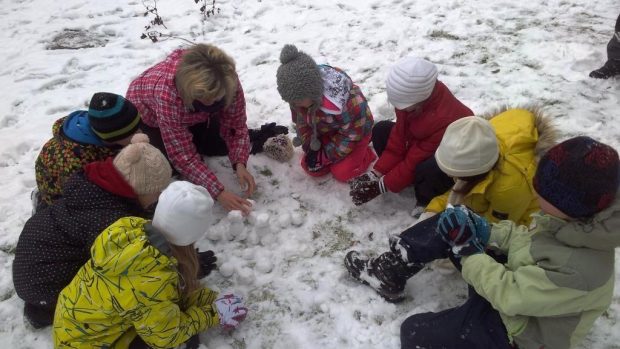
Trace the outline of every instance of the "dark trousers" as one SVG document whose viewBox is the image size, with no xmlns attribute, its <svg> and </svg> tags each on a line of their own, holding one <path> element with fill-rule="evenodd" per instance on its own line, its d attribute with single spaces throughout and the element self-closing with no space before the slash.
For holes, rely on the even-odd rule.
<svg viewBox="0 0 620 349">
<path fill-rule="evenodd" d="M 499 314 L 484 298 L 479 295 L 470 287 L 469 298 L 464 304 L 458 307 L 435 313 L 431 312 L 413 315 L 405 320 L 401 326 L 401 348 L 445 348 L 449 349 L 474 348 L 511 348 L 505 328 Z M 457 268 L 461 270 L 460 260 L 454 257 L 449 246 L 435 230 L 440 215 L 436 215 L 407 229 L 400 234 L 400 243 L 407 251 L 408 262 L 421 263 L 428 263 L 436 259 L 450 258 Z"/>
<path fill-rule="evenodd" d="M 228 155 L 228 149 L 224 140 L 220 135 L 220 129 L 219 122 L 215 117 L 209 121 L 190 126 L 189 129 L 193 136 L 192 140 L 199 154 L 207 156 L 221 156 Z M 152 127 L 143 123 L 140 130 L 149 137 L 151 146 L 152 145 L 161 151 L 168 160 L 169 158 L 161 133 L 159 127 Z M 174 173 L 178 173 L 176 168 Z"/>
<path fill-rule="evenodd" d="M 466 349 L 508 349 L 512 348 L 499 313 L 490 305 L 488 301 L 479 295 L 470 288 L 469 296 L 466 302 L 460 306 L 435 313 L 430 312 L 413 315 L 406 319 L 401 325 L 400 335 L 401 339 L 401 348 L 406 349 L 419 348 Z"/>
<path fill-rule="evenodd" d="M 607 50 L 608 60 L 613 61 L 617 61 L 620 65 L 620 15 L 619 15 L 616 22 L 614 35 L 607 45 Z"/>
<path fill-rule="evenodd" d="M 425 207 L 433 198 L 446 192 L 454 185 L 454 181 L 447 175 L 441 171 L 436 162 L 434 156 L 430 157 L 416 166 L 415 171 L 415 178 L 413 183 L 417 204 Z M 387 145 L 390 133 L 395 123 L 391 121 L 380 121 L 375 124 L 372 130 L 372 141 L 374 149 L 378 156 L 381 156 Z"/>
</svg>

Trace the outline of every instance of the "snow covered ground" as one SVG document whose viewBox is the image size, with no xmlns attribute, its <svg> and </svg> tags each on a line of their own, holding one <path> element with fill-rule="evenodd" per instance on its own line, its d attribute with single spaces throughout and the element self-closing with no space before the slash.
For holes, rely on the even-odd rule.
<svg viewBox="0 0 620 349">
<path fill-rule="evenodd" d="M 565 135 L 587 134 L 620 149 L 620 80 L 600 81 L 587 78 L 589 71 L 602 65 L 619 8 L 617 0 L 543 0 L 539 1 L 423 0 L 352 1 L 336 0 L 217 0 L 221 12 L 203 22 L 193 0 L 159 0 L 159 12 L 168 28 L 162 31 L 191 41 L 217 44 L 235 58 L 246 96 L 249 126 L 256 127 L 268 121 L 290 125 L 289 109 L 277 94 L 275 77 L 281 46 L 292 42 L 318 60 L 345 69 L 364 91 L 377 121 L 394 116 L 385 94 L 384 79 L 390 65 L 404 55 L 415 54 L 438 64 L 441 79 L 469 108 L 481 113 L 501 105 L 537 102 L 546 105 Z M 231 335 L 213 329 L 201 336 L 207 348 L 399 348 L 399 325 L 411 314 L 456 306 L 466 298 L 466 287 L 458 274 L 442 275 L 428 268 L 408 282 L 408 299 L 399 305 L 388 304 L 369 289 L 348 278 L 341 261 L 348 248 L 382 251 L 387 247 L 387 234 L 400 232 L 415 220 L 411 215 L 414 204 L 411 190 L 398 195 L 388 194 L 362 207 L 353 207 L 346 186 L 329 178 L 314 179 L 304 175 L 298 165 L 300 151 L 290 163 L 282 165 L 262 155 L 251 157 L 249 165 L 259 185 L 254 216 L 240 223 L 218 208 L 213 229 L 198 247 L 216 250 L 222 268 L 204 281 L 215 289 L 235 289 L 245 294 L 251 312 L 246 322 Z M 50 328 L 33 331 L 23 325 L 22 304 L 12 288 L 11 265 L 18 236 L 31 211 L 29 193 L 35 185 L 34 162 L 42 144 L 50 137 L 53 121 L 73 110 L 86 108 L 90 96 L 99 90 L 123 94 L 132 78 L 185 42 L 176 38 L 154 44 L 139 37 L 148 20 L 141 1 L 33 0 L 0 0 L 0 97 L 0 347 L 5 348 L 51 348 Z M 611 308 L 598 321 L 581 348 L 620 348 L 620 332 L 615 328 L 620 316 L 620 287 Z M 91 47 L 77 50 L 63 49 L 49 50 L 53 37 L 67 29 L 81 29 Z M 208 159 L 227 185 L 236 189 L 226 158 Z"/>
</svg>

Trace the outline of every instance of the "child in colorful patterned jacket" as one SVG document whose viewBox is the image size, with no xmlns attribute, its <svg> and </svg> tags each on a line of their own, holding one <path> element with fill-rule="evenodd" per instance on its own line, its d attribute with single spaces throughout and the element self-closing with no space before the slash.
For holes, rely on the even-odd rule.
<svg viewBox="0 0 620 349">
<path fill-rule="evenodd" d="M 129 144 L 132 135 L 139 129 L 141 121 L 139 113 L 133 104 L 121 96 L 112 93 L 98 92 L 92 96 L 88 111 L 81 110 L 73 112 L 55 122 L 52 128 L 53 137 L 44 144 L 36 160 L 35 167 L 38 194 L 33 192 L 34 211 L 50 205 L 53 201 L 61 197 L 64 184 L 69 177 L 85 165 L 94 161 L 99 161 L 115 155 L 122 146 Z"/>
<path fill-rule="evenodd" d="M 303 148 L 304 154 L 301 163 L 302 168 L 310 175 L 316 177 L 325 175 L 331 172 L 336 180 L 344 182 L 365 172 L 371 162 L 377 159 L 374 151 L 369 147 L 373 118 L 366 100 L 359 87 L 355 85 L 349 76 L 341 70 L 327 65 L 317 65 L 309 55 L 300 51 L 293 45 L 285 45 L 281 52 L 280 59 L 282 63 L 277 72 L 277 87 L 282 99 L 290 104 L 292 117 L 297 133 L 294 144 Z"/>
</svg>

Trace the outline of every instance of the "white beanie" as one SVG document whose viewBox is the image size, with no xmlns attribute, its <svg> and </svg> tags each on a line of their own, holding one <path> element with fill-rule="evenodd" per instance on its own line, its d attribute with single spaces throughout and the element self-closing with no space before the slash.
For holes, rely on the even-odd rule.
<svg viewBox="0 0 620 349">
<path fill-rule="evenodd" d="M 483 118 L 474 116 L 459 119 L 448 126 L 437 150 L 434 155 L 438 165 L 443 172 L 452 177 L 470 177 L 488 172 L 495 164 L 499 156 L 499 151 L 498 144 L 495 132 L 489 121 Z"/>
<path fill-rule="evenodd" d="M 423 101 L 430 97 L 434 88 L 437 79 L 438 73 L 436 66 L 432 63 L 420 58 L 414 57 L 404 57 L 391 68 L 386 81 L 386 87 L 389 102 L 397 109 L 401 110 Z"/>
<path fill-rule="evenodd" d="M 195 242 L 202 237 L 207 230 L 208 226 L 211 221 L 211 210 L 214 203 L 210 195 L 205 188 L 198 186 L 186 181 L 177 181 L 170 184 L 161 194 L 155 210 L 154 217 L 152 223 L 155 228 L 159 230 L 166 240 L 172 244 L 179 246 L 187 246 Z"/>
</svg>

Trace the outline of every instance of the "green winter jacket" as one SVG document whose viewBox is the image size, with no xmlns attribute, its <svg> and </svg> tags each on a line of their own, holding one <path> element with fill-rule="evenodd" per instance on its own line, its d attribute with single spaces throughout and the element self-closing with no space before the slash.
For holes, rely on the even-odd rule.
<svg viewBox="0 0 620 349">
<path fill-rule="evenodd" d="M 585 337 L 595 321 L 611 304 L 614 284 L 614 248 L 620 245 L 620 199 L 614 205 L 598 214 L 589 222 L 565 221 L 550 215 L 534 214 L 530 229 L 524 226 L 518 226 L 507 220 L 493 225 L 488 248 L 495 248 L 508 256 L 507 264 L 500 264 L 487 255 L 478 254 L 463 258 L 462 274 L 465 280 L 499 312 L 509 335 L 520 349 L 562 349 L 574 347 Z"/>
</svg>

